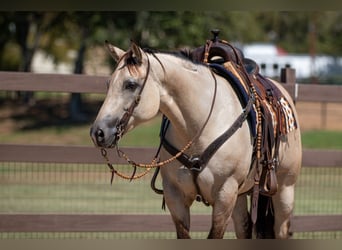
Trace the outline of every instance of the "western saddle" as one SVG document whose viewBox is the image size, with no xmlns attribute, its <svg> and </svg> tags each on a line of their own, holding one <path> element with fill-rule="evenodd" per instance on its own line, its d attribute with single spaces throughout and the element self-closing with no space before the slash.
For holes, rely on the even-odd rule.
<svg viewBox="0 0 342 250">
<path fill-rule="evenodd" d="M 249 123 L 250 126 L 256 126 L 254 138 L 254 148 L 253 159 L 251 167 L 255 166 L 256 173 L 254 178 L 255 182 L 253 190 L 252 203 L 252 221 L 255 222 L 257 218 L 257 206 L 259 194 L 266 196 L 273 196 L 277 191 L 278 187 L 276 173 L 279 162 L 278 156 L 280 141 L 280 137 L 288 132 L 285 125 L 287 119 L 287 115 L 282 107 L 281 101 L 288 103 L 280 91 L 272 81 L 263 77 L 259 72 L 259 68 L 256 62 L 251 59 L 245 58 L 242 52 L 226 41 L 218 38 L 219 30 L 212 30 L 213 40 L 207 40 L 205 45 L 192 50 L 190 56 L 193 61 L 209 65 L 215 72 L 218 68 L 211 65 L 219 64 L 234 75 L 240 82 L 247 93 L 252 92 L 255 99 L 254 108 L 256 116 L 254 123 Z M 216 73 L 223 75 L 220 71 Z"/>
<path fill-rule="evenodd" d="M 242 52 L 226 41 L 218 38 L 219 30 L 212 30 L 213 39 L 207 40 L 205 45 L 192 50 L 189 55 L 191 60 L 198 63 L 203 63 L 207 65 L 217 74 L 230 79 L 230 83 L 235 91 L 240 100 L 242 107 L 246 107 L 246 102 L 250 103 L 252 98 L 253 107 L 247 116 L 253 141 L 253 151 L 252 162 L 250 168 L 255 170 L 254 183 L 251 206 L 251 215 L 252 221 L 255 225 L 258 214 L 258 204 L 259 194 L 270 197 L 276 193 L 278 188 L 276 173 L 279 163 L 278 155 L 281 135 L 285 135 L 294 128 L 296 128 L 296 122 L 289 104 L 281 92 L 272 81 L 262 76 L 259 72 L 259 68 L 256 62 L 250 59 L 244 57 Z M 194 167 L 193 159 L 182 152 L 177 159 L 185 166 L 193 171 L 194 182 L 197 188 L 198 194 L 197 200 L 202 201 L 207 204 L 201 197 L 196 178 L 201 169 Z M 175 148 L 165 139 L 165 134 L 169 123 L 168 119 L 164 117 L 161 128 L 161 145 L 172 155 L 178 154 L 179 150 Z M 155 188 L 155 180 L 160 168 L 157 168 L 151 183 L 152 190 L 162 195 L 163 191 Z M 238 124 L 233 131 L 236 131 L 242 124 Z"/>
</svg>

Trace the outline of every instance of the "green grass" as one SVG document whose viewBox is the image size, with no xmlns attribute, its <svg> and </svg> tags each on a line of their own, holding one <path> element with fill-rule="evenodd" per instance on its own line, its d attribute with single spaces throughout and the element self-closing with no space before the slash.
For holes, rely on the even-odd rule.
<svg viewBox="0 0 342 250">
<path fill-rule="evenodd" d="M 116 178 L 111 186 L 109 183 L 110 175 L 104 165 L 95 165 L 27 163 L 0 163 L 0 213 L 20 213 L 47 214 L 51 213 L 68 214 L 167 214 L 170 212 L 161 210 L 162 198 L 151 190 L 149 184 L 152 175 L 147 176 L 140 180 L 131 182 Z M 309 215 L 342 214 L 342 200 L 341 193 L 342 183 L 340 179 L 342 168 L 323 168 L 303 168 L 297 184 L 295 200 L 295 215 Z M 11 233 L 0 233 L 0 238 L 5 239 L 130 239 L 175 239 L 175 232 L 125 232 L 121 233 L 99 232 L 87 232 L 81 233 L 71 232 L 43 233 L 39 232 Z M 295 233 L 294 238 L 301 238 L 342 239 L 341 231 L 335 232 L 319 232 Z M 191 214 L 211 214 L 211 209 L 196 201 L 191 209 Z M 205 238 L 208 233 L 202 232 L 192 232 L 193 238 Z M 118 166 L 121 171 L 129 171 L 128 166 Z M 233 233 L 227 233 L 226 238 L 234 238 Z M 160 187 L 160 181 L 156 184 Z"/>
<path fill-rule="evenodd" d="M 314 148 L 334 149 L 342 149 L 342 131 L 336 131 L 318 130 L 314 130 L 312 131 L 307 131 L 302 133 L 302 143 L 304 148 L 309 148 L 316 149 Z"/>
<path fill-rule="evenodd" d="M 295 214 L 298 215 L 332 214 L 342 214 L 342 196 L 341 192 L 342 186 L 342 182 L 341 178 L 342 174 L 342 168 L 327 168 L 329 167 L 315 168 L 303 167 L 297 183 L 295 193 Z"/>
<path fill-rule="evenodd" d="M 85 213 L 126 214 L 134 213 L 147 214 L 166 214 L 170 212 L 161 210 L 162 197 L 154 193 L 150 188 L 151 174 L 138 181 L 129 182 L 116 177 L 110 186 L 110 173 L 105 165 L 94 165 L 27 163 L 0 163 L 0 213 L 69 213 Z M 341 177 L 342 168 L 325 168 L 303 168 L 296 187 L 295 215 L 336 214 L 342 214 Z M 43 128 L 0 134 L 0 143 L 56 144 L 79 145 L 93 145 L 89 136 L 90 121 L 89 124 L 75 125 L 48 126 Z M 166 233 L 142 233 L 138 232 L 122 233 L 33 233 L 1 233 L 0 238 L 88 238 L 93 239 L 130 238 L 175 238 L 174 232 Z M 152 121 L 142 125 L 125 135 L 120 144 L 121 146 L 156 147 L 159 142 L 159 131 L 161 119 L 159 116 Z M 342 131 L 324 131 L 316 130 L 302 132 L 302 138 L 303 148 L 317 148 L 342 149 Z M 341 232 L 311 233 L 294 234 L 294 238 L 342 238 Z M 193 214 L 209 214 L 211 209 L 195 202 L 191 210 Z M 123 172 L 130 173 L 132 169 L 127 166 L 118 166 Z M 194 238 L 205 238 L 205 233 L 193 233 Z M 161 187 L 159 179 L 157 186 Z"/>
<path fill-rule="evenodd" d="M 89 124 L 73 125 L 68 124 L 62 125 L 45 126 L 45 127 L 34 129 L 16 130 L 5 133 L 0 133 L 0 143 L 46 144 L 80 145 L 93 145 L 89 134 L 91 123 L 90 121 Z M 158 116 L 149 122 L 142 124 L 133 130 L 124 135 L 119 145 L 126 146 L 138 146 L 142 147 L 147 146 L 158 146 L 159 140 L 159 132 L 161 120 L 161 116 Z"/>
<path fill-rule="evenodd" d="M 139 180 L 130 182 L 116 177 L 110 186 L 110 174 L 104 165 L 88 165 L 29 163 L 0 163 L 0 201 L 0 213 L 119 213 L 166 213 L 161 210 L 162 197 L 154 193 L 150 188 L 151 174 Z M 296 187 L 296 206 L 295 214 L 342 214 L 342 197 L 340 191 L 342 187 L 341 176 L 342 168 L 321 168 L 303 168 Z M 210 213 L 210 208 L 196 202 L 192 209 L 192 213 Z M 132 170 L 128 165 L 117 166 L 118 170 L 128 173 Z M 156 186 L 161 187 L 159 178 Z"/>
<path fill-rule="evenodd" d="M 161 121 L 161 117 L 159 116 L 147 123 L 143 124 L 142 124 L 134 129 L 135 130 L 130 131 L 125 135 L 124 136 L 120 142 L 120 145 L 127 146 L 142 146 L 140 147 L 158 146 L 159 144 L 159 133 Z"/>
</svg>

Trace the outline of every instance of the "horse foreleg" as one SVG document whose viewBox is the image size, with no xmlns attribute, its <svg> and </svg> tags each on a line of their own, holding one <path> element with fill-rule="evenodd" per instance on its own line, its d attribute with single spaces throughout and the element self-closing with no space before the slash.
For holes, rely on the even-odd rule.
<svg viewBox="0 0 342 250">
<path fill-rule="evenodd" d="M 212 222 L 212 226 L 209 234 L 207 239 L 222 239 L 224 235 L 230 217 L 231 217 L 232 213 L 237 197 L 237 185 L 231 184 L 233 183 L 226 182 L 218 193 L 214 204 L 213 205 Z"/>
<path fill-rule="evenodd" d="M 180 239 L 189 239 L 191 238 L 189 233 L 190 227 L 190 211 L 189 206 L 185 200 L 184 202 L 184 196 L 181 191 L 176 188 L 176 187 L 172 185 L 168 185 L 167 188 L 165 185 L 164 191 L 165 201 L 168 208 L 171 214 L 172 219 L 176 228 L 177 238 Z"/>
<path fill-rule="evenodd" d="M 237 238 L 240 239 L 247 239 L 252 238 L 252 233 L 253 225 L 248 211 L 247 200 L 247 195 L 246 194 L 238 196 L 236 204 L 233 211 L 232 218 L 234 222 L 235 233 Z"/>
</svg>

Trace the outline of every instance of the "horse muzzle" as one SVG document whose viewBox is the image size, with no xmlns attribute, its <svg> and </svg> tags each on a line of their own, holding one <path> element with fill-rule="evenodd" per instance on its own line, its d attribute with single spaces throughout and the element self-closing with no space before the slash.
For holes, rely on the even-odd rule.
<svg viewBox="0 0 342 250">
<path fill-rule="evenodd" d="M 122 131 L 116 126 L 111 127 L 101 123 L 94 123 L 92 127 L 90 129 L 90 135 L 94 144 L 98 147 L 105 148 L 110 148 L 115 146 L 120 139 L 122 135 Z"/>
</svg>

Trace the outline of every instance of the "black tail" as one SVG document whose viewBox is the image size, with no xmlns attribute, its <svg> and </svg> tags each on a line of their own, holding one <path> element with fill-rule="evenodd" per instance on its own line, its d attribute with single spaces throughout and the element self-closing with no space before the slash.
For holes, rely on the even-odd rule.
<svg viewBox="0 0 342 250">
<path fill-rule="evenodd" d="M 258 200 L 258 211 L 257 220 L 255 226 L 255 230 L 256 236 L 257 238 L 266 239 L 271 239 L 275 238 L 274 225 L 274 214 L 273 209 L 272 198 L 267 196 L 261 195 L 260 193 Z"/>
</svg>

